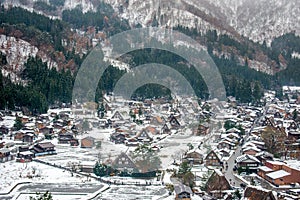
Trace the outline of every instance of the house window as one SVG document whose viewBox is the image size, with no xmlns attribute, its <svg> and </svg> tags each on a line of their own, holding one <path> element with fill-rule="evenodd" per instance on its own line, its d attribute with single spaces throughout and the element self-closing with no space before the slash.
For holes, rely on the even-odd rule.
<svg viewBox="0 0 300 200">
<path fill-rule="evenodd" d="M 250 163 L 246 165 L 248 166 L 251 167 L 249 166 L 255 167 L 258 165 L 256 164 Z"/>
</svg>

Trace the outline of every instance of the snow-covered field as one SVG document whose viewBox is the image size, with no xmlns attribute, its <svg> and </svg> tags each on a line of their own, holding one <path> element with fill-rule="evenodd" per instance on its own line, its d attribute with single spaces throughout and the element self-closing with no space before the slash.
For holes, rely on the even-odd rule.
<svg viewBox="0 0 300 200">
<path fill-rule="evenodd" d="M 20 163 L 13 161 L 8 162 L 0 164 L 0 193 L 8 193 L 13 187 L 19 183 L 22 183 L 12 190 L 12 192 L 8 195 L 1 195 L 0 198 L 9 197 L 9 199 L 13 199 L 17 200 L 22 199 L 27 200 L 31 196 L 35 196 L 35 192 L 43 192 L 50 191 L 53 195 L 54 199 L 80 199 L 96 192 L 103 188 L 104 184 L 100 183 L 93 179 L 88 179 L 85 177 L 77 175 L 72 176 L 71 173 L 63 170 L 46 165 L 34 162 L 28 163 Z"/>
<path fill-rule="evenodd" d="M 135 187 L 131 186 L 112 186 L 111 188 L 103 193 L 97 198 L 95 199 L 108 200 L 114 200 L 118 199 L 119 200 L 148 200 L 160 198 L 161 199 L 168 194 L 167 190 L 162 186 L 139 186 Z"/>
<path fill-rule="evenodd" d="M 4 193 L 9 191 L 16 183 L 23 182 L 36 182 L 59 183 L 65 182 L 76 183 L 81 183 L 86 181 L 85 177 L 74 176 L 72 177 L 70 172 L 68 172 L 42 164 L 34 162 L 28 163 L 19 163 L 15 161 L 11 161 L 4 163 L 0 163 L 0 193 Z"/>
</svg>

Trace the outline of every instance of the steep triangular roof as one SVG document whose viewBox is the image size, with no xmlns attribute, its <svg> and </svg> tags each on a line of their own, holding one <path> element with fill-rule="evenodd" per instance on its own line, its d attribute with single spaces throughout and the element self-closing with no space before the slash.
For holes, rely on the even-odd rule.
<svg viewBox="0 0 300 200">
<path fill-rule="evenodd" d="M 208 180 L 205 186 L 205 191 L 209 193 L 213 191 L 227 190 L 231 189 L 231 187 L 229 183 L 225 177 L 219 170 L 215 170 Z"/>
<path fill-rule="evenodd" d="M 221 162 L 221 158 L 220 157 L 216 152 L 217 151 L 212 150 L 206 155 L 205 160 L 207 160 L 210 155 L 215 155 L 220 162 Z"/>
<path fill-rule="evenodd" d="M 264 189 L 260 187 L 248 186 L 245 191 L 244 194 L 245 199 L 252 200 L 277 200 L 277 198 L 272 191 Z"/>
<path fill-rule="evenodd" d="M 132 160 L 128 155 L 123 152 L 114 160 L 113 165 L 113 167 L 120 170 L 129 169 L 133 169 L 137 170 L 138 169 L 134 162 Z"/>
</svg>

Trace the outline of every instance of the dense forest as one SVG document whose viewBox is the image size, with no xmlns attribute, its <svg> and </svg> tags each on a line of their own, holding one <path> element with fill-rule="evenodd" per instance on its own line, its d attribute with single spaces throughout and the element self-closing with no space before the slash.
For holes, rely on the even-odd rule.
<svg viewBox="0 0 300 200">
<path fill-rule="evenodd" d="M 89 27 L 94 27 L 98 30 L 102 30 L 106 32 L 109 36 L 119 33 L 123 31 L 129 30 L 130 28 L 128 21 L 118 18 L 115 14 L 114 16 L 114 11 L 112 7 L 109 5 L 103 2 L 99 2 L 99 4 L 96 12 L 88 11 L 90 12 L 83 13 L 80 7 L 76 7 L 75 9 L 71 10 L 64 10 L 62 14 L 62 20 L 68 23 L 74 28 L 81 29 L 85 29 Z"/>
<path fill-rule="evenodd" d="M 283 84 L 292 85 L 300 85 L 300 60 L 291 57 L 293 52 L 300 52 L 300 38 L 293 33 L 287 34 L 273 40 L 271 47 L 267 47 L 265 43 L 260 44 L 244 39 L 238 42 L 227 35 L 222 34 L 218 35 L 216 31 L 209 31 L 202 35 L 195 30 L 179 26 L 174 28 L 195 39 L 207 47 L 208 52 L 220 70 L 226 89 L 227 95 L 234 96 L 241 102 L 247 103 L 251 102 L 256 103 L 260 101 L 264 89 L 273 89 L 278 90 Z M 55 52 L 62 52 L 67 62 L 73 60 L 79 68 L 84 58 L 65 48 L 62 43 L 62 39 L 65 39 L 72 28 L 85 30 L 90 26 L 105 32 L 109 36 L 130 28 L 128 22 L 117 17 L 110 5 L 100 3 L 96 12 L 83 13 L 79 7 L 72 10 L 65 10 L 62 14 L 62 20 L 53 20 L 42 15 L 19 8 L 5 9 L 1 6 L 0 15 L 1 28 L 4 35 L 21 32 L 17 37 L 35 43 L 37 47 L 42 44 L 51 46 Z M 60 103 L 70 103 L 73 85 L 76 73 L 66 69 L 58 70 L 54 68 L 50 69 L 39 58 L 30 58 L 27 62 L 21 76 L 27 82 L 26 86 L 10 82 L 10 77 L 3 77 L 0 72 L 0 109 L 8 108 L 13 109 L 27 107 L 33 114 L 45 112 L 49 105 Z M 129 64 L 133 67 L 143 64 L 152 62 L 164 64 L 172 67 L 182 74 L 190 83 L 198 96 L 204 99 L 208 97 L 207 87 L 200 74 L 196 73 L 196 69 L 192 66 L 187 69 L 188 63 L 182 58 L 169 52 L 153 49 L 143 49 L 145 50 L 134 51 L 125 56 L 130 57 Z M 212 50 L 220 50 L 225 46 L 234 49 L 239 55 L 252 59 L 257 51 L 265 53 L 272 60 L 279 64 L 279 55 L 282 55 L 288 64 L 288 68 L 272 76 L 248 68 L 246 60 L 244 67 L 238 63 L 234 54 L 229 58 L 214 55 Z M 110 65 L 99 82 L 95 102 L 100 99 L 103 91 L 108 92 L 113 91 L 114 85 L 125 72 Z M 140 88 L 135 92 L 134 97 L 148 98 L 166 96 L 170 98 L 170 90 L 159 85 L 149 84 Z M 44 5 L 40 3 L 35 5 L 40 10 L 47 9 L 51 7 L 60 6 L 64 0 L 50 0 L 50 4 Z M 4 67 L 7 63 L 5 55 L 0 54 L 0 66 Z M 55 53 L 50 53 L 50 57 L 55 58 Z"/>
</svg>

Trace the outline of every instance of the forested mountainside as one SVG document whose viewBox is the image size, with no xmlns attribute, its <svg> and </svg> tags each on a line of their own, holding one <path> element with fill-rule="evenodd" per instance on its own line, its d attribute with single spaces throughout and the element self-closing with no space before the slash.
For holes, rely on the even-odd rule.
<svg viewBox="0 0 300 200">
<path fill-rule="evenodd" d="M 235 96 L 242 102 L 258 102 L 264 89 L 274 89 L 279 91 L 282 84 L 300 84 L 299 55 L 300 38 L 296 35 L 298 30 L 297 25 L 288 23 L 287 27 L 278 27 L 263 37 L 255 32 L 243 31 L 239 28 L 242 6 L 246 1 L 230 6 L 221 9 L 221 1 L 210 2 L 206 1 L 197 1 L 202 3 L 179 1 L 190 15 L 185 15 L 178 13 L 171 7 L 172 15 L 178 14 L 179 19 L 167 15 L 166 10 L 171 5 L 169 1 L 160 1 L 158 5 L 151 1 L 142 3 L 138 1 L 95 1 L 84 0 L 80 1 L 57 0 L 41 1 L 13 0 L 15 1 L 2 1 L 0 16 L 1 69 L 0 94 L 2 98 L 0 104 L 1 109 L 6 108 L 27 108 L 35 113 L 43 112 L 51 105 L 63 102 L 70 103 L 73 83 L 77 72 L 83 60 L 97 43 L 117 33 L 134 28 L 144 26 L 157 26 L 166 25 L 191 37 L 207 48 L 208 52 L 214 60 L 220 70 L 226 89 L 227 95 Z M 147 49 L 130 53 L 122 62 L 127 62 L 133 67 L 144 63 L 155 62 L 169 65 L 181 72 L 190 82 L 199 97 L 208 98 L 207 89 L 201 77 L 196 75 L 192 70 L 185 70 L 188 64 L 178 56 L 168 52 Z M 100 98 L 103 90 L 112 92 L 115 82 L 126 72 L 114 67 L 109 67 L 99 84 L 96 102 Z M 157 97 L 169 94 L 170 90 L 152 85 L 147 85 L 136 92 L 136 96 L 149 97 Z M 288 6 L 276 4 L 278 10 L 282 9 L 285 16 L 294 16 L 295 9 L 291 9 L 291 14 L 287 13 Z M 253 30 L 258 30 L 260 25 L 259 21 L 251 25 Z M 202 26 L 200 22 L 194 21 L 199 18 L 209 26 Z M 223 18 L 230 15 L 231 11 L 237 19 Z M 159 5 L 158 13 L 150 9 Z M 184 18 L 186 20 L 190 19 L 190 24 L 180 21 Z M 142 16 L 141 8 L 147 16 Z M 275 21 L 276 15 L 269 18 Z M 294 5 L 292 0 L 287 5 Z M 274 23 L 269 22 L 271 29 Z M 248 13 L 253 8 L 249 6 Z M 277 29 L 281 30 L 280 35 Z M 242 19 L 246 20 L 246 15 Z"/>
<path fill-rule="evenodd" d="M 273 39 L 294 30 L 298 34 L 300 33 L 299 16 L 299 12 L 300 6 L 297 0 L 283 0 L 279 1 L 273 0 L 259 0 L 255 1 L 247 0 L 216 0 L 212 1 L 208 0 L 178 0 L 174 1 L 166 0 L 152 0 L 148 1 L 136 0 L 104 0 L 118 10 L 121 16 L 129 20 L 133 24 L 139 23 L 147 26 L 155 17 L 160 25 L 167 25 L 173 27 L 180 25 L 191 28 L 195 28 L 199 31 L 205 32 L 209 29 L 217 29 L 221 32 L 225 31 L 235 35 L 239 34 L 256 42 L 261 42 L 266 41 L 269 45 Z"/>
</svg>

